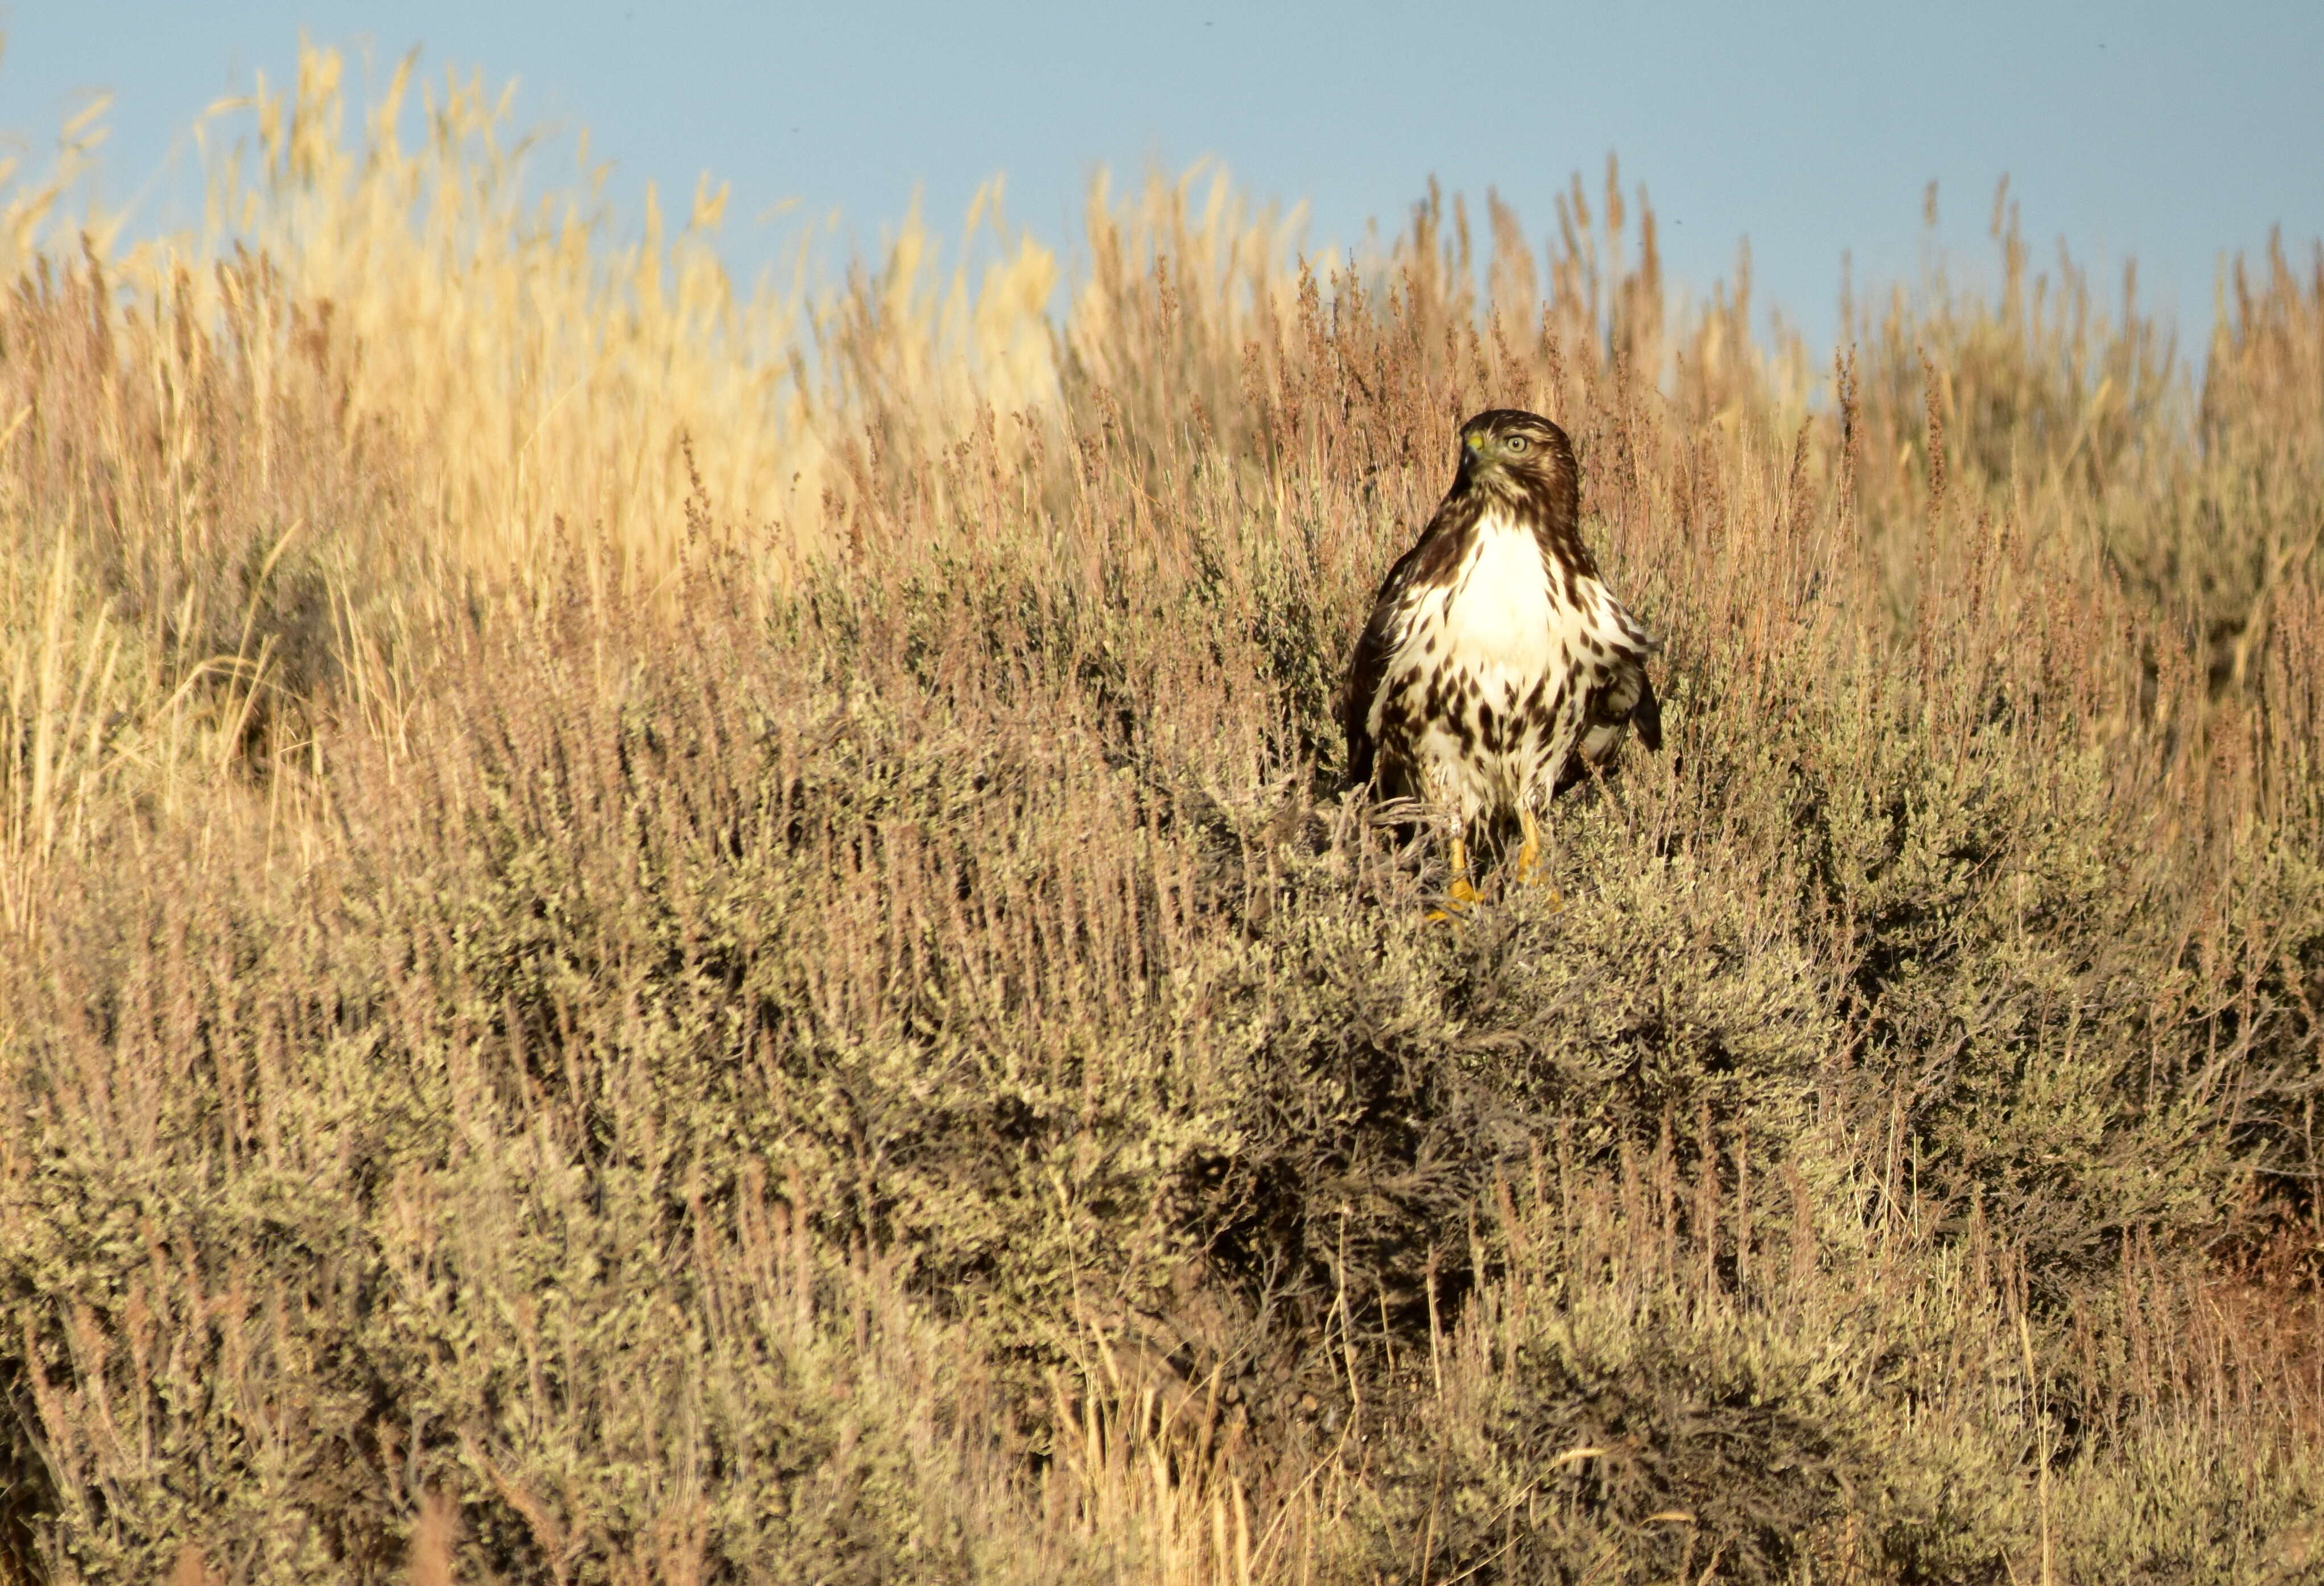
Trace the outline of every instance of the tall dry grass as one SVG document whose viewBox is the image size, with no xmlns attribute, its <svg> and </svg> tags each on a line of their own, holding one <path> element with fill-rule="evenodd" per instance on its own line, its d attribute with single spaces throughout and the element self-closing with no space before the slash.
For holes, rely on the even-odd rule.
<svg viewBox="0 0 2324 1586">
<path fill-rule="evenodd" d="M 134 246 L 60 234 L 60 177 L 9 180 L 0 330 L 0 1287 L 9 1470 L 0 1554 L 22 1579 L 1480 1581 L 2301 1579 L 2320 1552 L 2314 1108 L 2324 933 L 2316 744 L 2324 642 L 2324 261 L 2238 265 L 2197 382 L 2129 290 L 2111 310 L 2070 263 L 2037 273 L 2005 203 L 1997 299 L 1927 280 L 1850 318 L 1838 356 L 1757 339 L 1745 276 L 1689 314 L 1669 306 L 1643 196 L 1576 181 L 1539 249 L 1513 213 L 1429 197 L 1379 258 L 1303 263 L 1285 222 L 1198 180 L 1092 195 L 1084 270 L 1053 326 L 1054 255 L 1005 231 L 982 273 L 944 272 L 920 227 L 836 290 L 734 290 L 710 250 L 718 201 L 623 244 L 591 187 L 531 203 L 499 101 L 473 82 L 428 90 L 420 147 L 396 142 L 408 70 L 346 134 L 336 56 L 310 54 L 296 85 L 221 115 L 208 237 Z M 1492 403 L 1548 412 L 1577 438 L 1591 537 L 1665 649 L 1667 749 L 1568 798 L 1554 829 L 1563 906 L 1499 898 L 1458 932 L 1423 924 L 1429 867 L 1341 800 L 1329 696 L 1378 576 L 1434 502 L 1457 419 Z"/>
</svg>

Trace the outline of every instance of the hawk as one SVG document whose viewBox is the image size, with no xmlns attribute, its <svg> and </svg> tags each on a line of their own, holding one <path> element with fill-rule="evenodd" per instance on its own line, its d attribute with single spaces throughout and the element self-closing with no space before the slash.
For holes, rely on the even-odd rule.
<svg viewBox="0 0 2324 1586">
<path fill-rule="evenodd" d="M 1454 908 L 1472 904 L 1465 837 L 1473 825 L 1515 820 L 1523 834 L 1517 875 L 1530 881 L 1541 862 L 1540 819 L 1555 791 L 1613 754 L 1629 727 L 1650 752 L 1661 748 L 1660 711 L 1644 662 L 1658 646 L 1610 592 L 1580 537 L 1578 471 L 1570 439 L 1556 424 L 1528 411 L 1493 409 L 1462 425 L 1455 482 L 1425 530 L 1386 576 L 1356 649 L 1341 705 L 1351 786 L 1376 785 L 1388 798 L 1417 800 L 1456 820 L 1449 850 Z"/>
</svg>

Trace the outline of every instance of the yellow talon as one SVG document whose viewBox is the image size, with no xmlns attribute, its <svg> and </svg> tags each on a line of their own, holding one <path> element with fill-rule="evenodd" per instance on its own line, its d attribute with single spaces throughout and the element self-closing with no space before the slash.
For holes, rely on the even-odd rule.
<svg viewBox="0 0 2324 1586">
<path fill-rule="evenodd" d="M 1425 918 L 1431 923 L 1446 923 L 1453 920 L 1480 901 L 1480 896 L 1469 878 L 1465 840 L 1457 834 L 1450 841 L 1448 859 L 1452 874 L 1445 904 L 1428 912 Z"/>
<path fill-rule="evenodd" d="M 1469 844 L 1456 836 L 1445 856 L 1452 866 L 1452 885 L 1446 888 L 1444 904 L 1429 910 L 1429 924 L 1443 927 L 1482 901 L 1472 881 L 1469 881 Z"/>
<path fill-rule="evenodd" d="M 1543 879 L 1543 856 L 1538 817 L 1528 805 L 1520 808 L 1519 813 L 1523 841 L 1516 860 L 1516 878 L 1522 884 L 1536 884 Z"/>
<path fill-rule="evenodd" d="M 1456 834 L 1451 840 L 1448 856 L 1452 880 L 1448 890 L 1452 907 L 1456 912 L 1472 907 L 1480 900 L 1478 893 L 1469 878 L 1469 864 L 1464 834 Z"/>
</svg>

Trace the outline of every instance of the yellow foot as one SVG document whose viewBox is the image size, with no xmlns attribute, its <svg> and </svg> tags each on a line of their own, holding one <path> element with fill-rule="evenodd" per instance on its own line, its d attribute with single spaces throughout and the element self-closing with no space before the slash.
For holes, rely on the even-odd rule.
<svg viewBox="0 0 2324 1586">
<path fill-rule="evenodd" d="M 1530 807 L 1519 810 L 1524 840 L 1515 860 L 1515 879 L 1521 885 L 1546 888 L 1549 908 L 1553 913 L 1563 909 L 1565 901 L 1561 892 L 1548 885 L 1538 818 Z"/>
<path fill-rule="evenodd" d="M 1545 898 L 1550 912 L 1556 912 L 1563 908 L 1565 900 L 1562 892 L 1549 882 L 1545 866 L 1539 863 L 1537 854 L 1529 862 L 1526 855 L 1520 853 L 1517 862 L 1516 879 L 1520 884 L 1538 888 Z"/>
<path fill-rule="evenodd" d="M 1523 840 L 1515 864 L 1517 881 L 1521 884 L 1534 885 L 1539 881 L 1542 864 L 1542 844 L 1538 816 L 1529 805 L 1520 805 L 1519 815 Z"/>
<path fill-rule="evenodd" d="M 1529 837 L 1521 847 L 1515 860 L 1515 879 L 1519 884 L 1529 885 L 1538 884 L 1544 880 L 1541 851 L 1537 842 Z"/>
<path fill-rule="evenodd" d="M 1440 907 L 1429 910 L 1425 917 L 1429 923 L 1447 923 L 1454 920 L 1480 902 L 1480 895 L 1471 881 L 1464 875 L 1455 878 L 1449 889 L 1446 901 Z"/>
</svg>

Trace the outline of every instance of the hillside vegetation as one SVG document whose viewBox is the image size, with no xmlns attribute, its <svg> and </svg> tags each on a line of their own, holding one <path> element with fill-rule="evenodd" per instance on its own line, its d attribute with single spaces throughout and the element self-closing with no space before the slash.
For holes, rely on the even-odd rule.
<svg viewBox="0 0 2324 1586">
<path fill-rule="evenodd" d="M 1687 309 L 1663 283 L 1642 197 L 1577 180 L 1548 238 L 1432 195 L 1379 257 L 1302 263 L 1283 222 L 1197 179 L 1092 194 L 1074 272 L 986 208 L 954 274 L 917 225 L 839 289 L 735 291 L 711 248 L 719 195 L 623 241 L 588 185 L 529 199 L 493 95 L 439 83 L 419 145 L 396 141 L 404 77 L 348 131 L 336 56 L 318 52 L 212 167 L 208 235 L 134 247 L 60 228 L 64 189 L 14 174 L 0 234 L 0 1579 L 48 1581 L 1390 1582 L 2296 1581 L 2324 1566 L 2324 1360 L 2316 1115 L 2324 941 L 2324 255 L 2236 263 L 2198 376 L 2126 289 L 2110 308 L 2065 258 L 2041 271 L 1997 202 L 1997 292 L 1930 279 L 1850 308 L 1840 353 L 1757 339 L 1748 279 Z M 1493 404 L 1544 411 L 1577 441 L 1590 542 L 1655 632 L 1668 742 L 1558 804 L 1554 880 L 1430 926 L 1443 862 L 1343 802 L 1331 696 L 1376 582 L 1443 491 L 1458 420 Z"/>
</svg>

